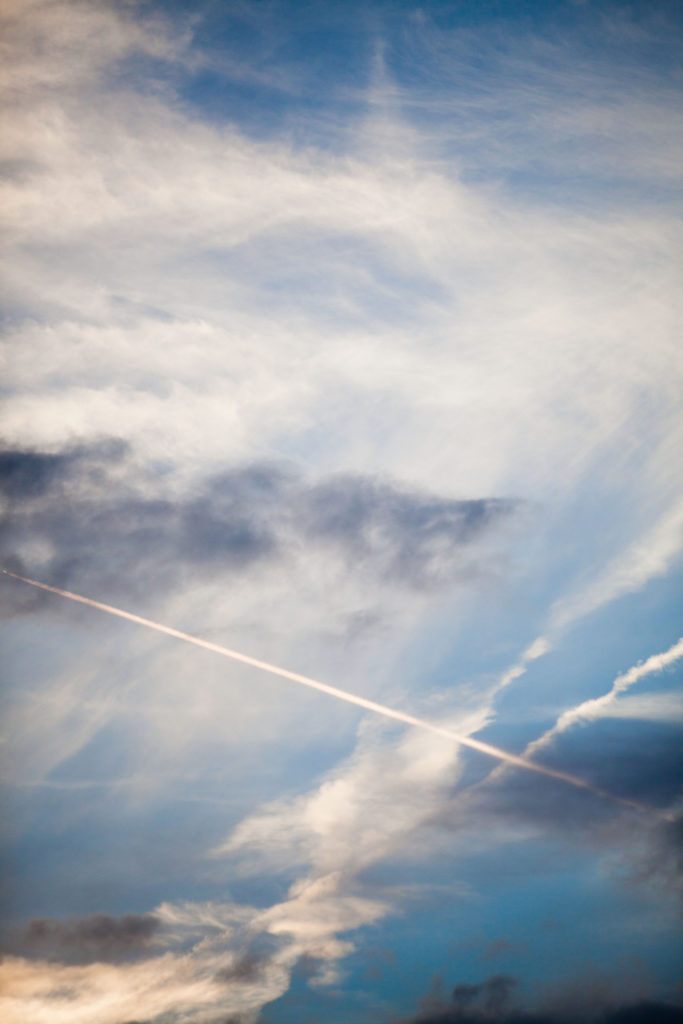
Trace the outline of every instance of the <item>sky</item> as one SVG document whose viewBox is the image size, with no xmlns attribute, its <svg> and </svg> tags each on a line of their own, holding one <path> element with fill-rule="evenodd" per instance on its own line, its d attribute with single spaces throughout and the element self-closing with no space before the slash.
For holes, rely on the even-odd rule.
<svg viewBox="0 0 683 1024">
<path fill-rule="evenodd" d="M 2 638 L 2 1021 L 19 1024 L 671 1024 L 680 1020 L 683 671 L 683 357 L 680 324 L 683 15 L 677 3 L 651 0 L 5 0 L 2 6 L 3 411 L 1 568 Z"/>
</svg>

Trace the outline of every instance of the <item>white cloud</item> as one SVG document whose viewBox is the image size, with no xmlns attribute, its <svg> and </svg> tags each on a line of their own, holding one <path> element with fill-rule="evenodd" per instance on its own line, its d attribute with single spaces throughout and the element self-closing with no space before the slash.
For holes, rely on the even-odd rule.
<svg viewBox="0 0 683 1024">
<path fill-rule="evenodd" d="M 229 966 L 230 956 L 199 948 L 188 955 L 167 954 L 141 963 L 121 965 L 99 963 L 83 966 L 68 966 L 8 957 L 0 967 L 3 989 L 0 1004 L 6 1024 L 120 1024 L 121 1020 L 139 1018 L 154 1019 L 168 1012 L 179 1022 L 213 1019 L 220 1014 L 245 1013 L 245 1022 L 255 1020 L 257 1008 L 286 991 L 288 975 L 276 965 L 265 968 L 257 984 L 249 983 L 227 985 L 215 976 L 220 969 Z"/>
<path fill-rule="evenodd" d="M 620 697 L 602 708 L 593 709 L 596 716 L 604 714 L 606 717 L 675 724 L 679 725 L 683 724 L 683 708 L 680 696 L 678 692 L 666 693 L 636 694 Z"/>
<path fill-rule="evenodd" d="M 399 910 L 404 894 L 395 889 L 364 891 L 362 871 L 404 849 L 422 825 L 433 815 L 458 774 L 458 749 L 455 744 L 412 730 L 396 736 L 373 723 L 366 723 L 353 756 L 329 773 L 313 791 L 291 800 L 277 800 L 244 819 L 222 845 L 213 852 L 215 857 L 229 856 L 239 874 L 300 872 L 284 901 L 275 903 L 252 918 L 251 931 L 286 937 L 288 954 L 292 960 L 304 955 L 322 961 L 317 983 L 326 985 L 336 980 L 340 961 L 354 950 L 353 938 L 343 936 Z M 470 714 L 448 722 L 454 730 L 473 732 L 480 726 Z"/>
<path fill-rule="evenodd" d="M 43 90 L 87 88 L 100 72 L 115 62 L 134 54 L 142 54 L 174 61 L 180 59 L 187 37 L 172 38 L 170 24 L 159 18 L 141 18 L 138 10 L 85 0 L 7 0 L 2 9 L 3 39 L 3 88 L 10 99 L 20 104 L 31 99 L 31 94 Z"/>
<path fill-rule="evenodd" d="M 253 142 L 233 127 L 210 127 L 177 112 L 165 97 L 101 91 L 97 105 L 76 93 L 67 104 L 57 88 L 20 113 L 21 128 L 7 156 L 42 168 L 7 185 L 14 242 L 8 261 L 11 297 L 48 321 L 22 325 L 9 340 L 7 377 L 16 394 L 5 406 L 5 429 L 12 443 L 47 444 L 108 432 L 126 435 L 149 455 L 206 461 L 301 447 L 303 438 L 324 429 L 338 462 L 411 474 L 433 484 L 448 474 L 457 489 L 526 488 L 540 495 L 567 490 L 630 429 L 643 395 L 658 392 L 661 429 L 671 428 L 680 366 L 673 334 L 671 258 L 675 244 L 666 216 L 653 211 L 625 212 L 620 219 L 514 205 L 502 195 L 462 184 L 449 166 L 421 155 L 418 134 L 412 151 L 391 155 L 298 151 L 280 141 Z M 57 36 L 51 64 L 67 65 Z M 645 359 L 641 338 L 654 338 Z"/>
</svg>

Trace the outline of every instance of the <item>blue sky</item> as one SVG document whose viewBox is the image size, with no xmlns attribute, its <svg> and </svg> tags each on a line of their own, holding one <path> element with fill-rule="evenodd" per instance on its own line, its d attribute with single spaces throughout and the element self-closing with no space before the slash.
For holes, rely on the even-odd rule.
<svg viewBox="0 0 683 1024">
<path fill-rule="evenodd" d="M 2 11 L 5 100 L 0 168 L 5 216 L 2 565 L 10 572 L 105 603 L 313 679 L 502 752 L 498 757 L 3 576 L 3 901 L 2 1018 L 20 1024 L 655 1024 L 680 1020 L 680 866 L 683 525 L 680 311 L 681 13 L 673 2 L 173 2 L 15 0 Z M 574 783 L 506 762 L 508 753 L 574 779 Z"/>
</svg>

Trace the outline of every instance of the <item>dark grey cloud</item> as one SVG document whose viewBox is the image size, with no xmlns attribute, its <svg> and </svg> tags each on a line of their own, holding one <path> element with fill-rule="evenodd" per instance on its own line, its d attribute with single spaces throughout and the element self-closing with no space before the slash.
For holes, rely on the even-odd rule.
<svg viewBox="0 0 683 1024">
<path fill-rule="evenodd" d="M 429 824 L 461 835 L 485 833 L 509 824 L 515 831 L 521 827 L 531 837 L 540 834 L 555 842 L 554 855 L 560 860 L 571 857 L 578 846 L 603 856 L 605 867 L 620 886 L 648 885 L 666 892 L 670 897 L 683 896 L 683 817 L 667 818 L 671 807 L 676 805 L 683 779 L 683 742 L 679 725 L 613 719 L 597 721 L 563 733 L 553 746 L 539 753 L 547 766 L 587 780 L 603 792 L 574 787 L 539 774 L 508 767 L 491 777 L 483 773 L 469 788 L 457 789 L 435 812 Z M 642 809 L 630 808 L 613 797 L 635 801 Z"/>
<path fill-rule="evenodd" d="M 679 724 L 612 718 L 589 722 L 558 735 L 550 746 L 535 754 L 535 760 L 552 769 L 562 771 L 586 780 L 602 793 L 577 788 L 539 774 L 508 767 L 492 779 L 486 774 L 466 792 L 456 792 L 450 806 L 440 809 L 441 820 L 447 825 L 451 814 L 460 828 L 461 804 L 466 803 L 466 814 L 527 821 L 551 830 L 568 831 L 575 836 L 585 832 L 593 836 L 596 826 L 624 816 L 624 806 L 615 797 L 633 801 L 652 811 L 666 810 L 677 801 L 683 785 L 683 735 Z M 643 829 L 658 821 L 670 853 L 681 847 L 677 825 L 647 814 L 638 817 Z"/>
<path fill-rule="evenodd" d="M 303 524 L 306 535 L 337 546 L 350 561 L 367 562 L 378 568 L 383 578 L 417 588 L 428 587 L 448 580 L 456 567 L 456 553 L 513 510 L 515 502 L 499 499 L 453 500 L 405 490 L 368 478 L 344 475 L 320 483 L 307 492 L 302 503 Z"/>
<path fill-rule="evenodd" d="M 447 1006 L 410 1018 L 403 1018 L 400 1024 L 488 1024 L 551 1024 L 683 1024 L 683 1008 L 660 1002 L 646 1001 L 611 1011 L 599 1012 L 578 1018 L 568 1013 L 558 1012 L 538 1012 L 511 1009 L 500 1013 L 491 1014 L 484 1011 L 460 1009 L 456 1006 Z"/>
<path fill-rule="evenodd" d="M 495 975 L 480 983 L 460 983 L 455 986 L 448 997 L 443 997 L 441 981 L 433 984 L 430 992 L 420 1001 L 418 1013 L 408 1018 L 402 1018 L 394 1024 L 683 1024 L 683 1007 L 652 1000 L 643 1000 L 627 1005 L 614 1007 L 594 1006 L 578 1012 L 573 1006 L 555 1006 L 551 1009 L 522 1009 L 514 1005 L 516 980 L 504 975 Z"/>
<path fill-rule="evenodd" d="M 120 442 L 112 441 L 57 452 L 7 451 L 0 456 L 0 493 L 4 497 L 5 515 L 0 542 L 0 557 L 5 568 L 58 585 L 116 599 L 125 594 L 149 593 L 150 588 L 181 586 L 184 572 L 203 575 L 238 574 L 261 563 L 285 559 L 299 550 L 322 552 L 340 560 L 345 571 L 382 585 L 421 590 L 443 586 L 481 571 L 488 559 L 472 545 L 514 512 L 518 502 L 494 498 L 450 499 L 361 475 L 333 476 L 310 483 L 288 465 L 264 463 L 236 466 L 198 481 L 180 495 L 172 476 L 156 469 L 144 471 L 136 464 L 132 452 Z M 28 610 L 46 598 L 14 586 L 1 589 L 16 611 Z"/>
<path fill-rule="evenodd" d="M 462 983 L 455 986 L 452 993 L 452 1001 L 459 1009 L 464 1010 L 479 1005 L 484 1014 L 497 1014 L 509 1003 L 510 997 L 516 985 L 515 979 L 505 975 L 496 975 L 479 984 Z"/>
<path fill-rule="evenodd" d="M 117 961 L 130 959 L 146 954 L 162 927 L 160 920 L 155 915 L 130 913 L 120 916 L 97 914 L 86 917 L 62 920 L 42 918 L 33 919 L 25 927 L 12 929 L 4 943 L 9 951 L 38 958 L 70 963 L 85 963 L 97 961 Z"/>
<path fill-rule="evenodd" d="M 258 980 L 271 958 L 247 951 L 243 954 L 232 964 L 218 971 L 216 975 L 216 980 L 227 983 L 252 983 Z"/>
<path fill-rule="evenodd" d="M 655 722 L 618 718 L 601 718 L 558 735 L 550 748 L 539 753 L 545 763 L 562 764 L 564 770 L 578 774 L 610 792 L 636 800 L 653 807 L 667 807 L 680 795 L 683 784 L 683 737 L 681 727 L 676 723 Z"/>
<path fill-rule="evenodd" d="M 669 895 L 679 894 L 683 898 L 683 815 L 678 815 L 672 820 L 662 821 L 652 828 L 646 842 L 632 845 L 624 880 L 633 884 L 650 883 L 664 888 Z"/>
</svg>

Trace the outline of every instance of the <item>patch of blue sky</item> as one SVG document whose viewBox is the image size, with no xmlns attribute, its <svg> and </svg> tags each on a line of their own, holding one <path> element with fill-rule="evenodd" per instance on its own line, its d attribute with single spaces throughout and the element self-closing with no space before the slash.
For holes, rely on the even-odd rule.
<svg viewBox="0 0 683 1024">
<path fill-rule="evenodd" d="M 184 807 L 182 817 L 167 806 L 132 805 L 117 792 L 47 789 L 33 791 L 29 803 L 32 812 L 30 822 L 4 858 L 15 883 L 3 900 L 3 920 L 8 924 L 45 916 L 62 917 L 97 913 L 124 914 L 137 907 L 149 911 L 168 898 L 169 886 L 189 899 L 201 901 L 215 897 L 217 880 L 204 872 L 205 858 L 197 843 L 215 838 L 215 807 L 212 820 L 199 803 Z"/>
<path fill-rule="evenodd" d="M 297 144 L 337 149 L 354 145 L 349 125 L 359 124 L 375 103 L 389 102 L 420 130 L 423 152 L 437 153 L 457 159 L 466 179 L 500 181 L 519 196 L 558 203 L 652 200 L 655 184 L 633 182 L 632 159 L 615 160 L 616 133 L 630 103 L 624 92 L 624 71 L 629 68 L 631 86 L 661 105 L 661 89 L 670 83 L 675 89 L 676 37 L 682 26 L 674 6 L 652 13 L 647 6 L 552 4 L 533 3 L 527 5 L 431 4 L 350 5 L 205 5 L 191 18 L 196 65 L 176 82 L 178 101 L 196 111 L 197 118 L 239 125 L 244 132 L 266 138 L 276 134 Z M 378 94 L 372 68 L 380 51 L 386 68 Z M 652 29 L 671 22 L 666 36 Z"/>
<path fill-rule="evenodd" d="M 300 145 L 329 140 L 330 101 L 338 103 L 336 117 L 358 113 L 358 100 L 339 101 L 337 91 L 344 82 L 350 86 L 367 76 L 374 40 L 362 18 L 360 25 L 352 10 L 342 5 L 260 5 L 210 3 L 198 6 L 189 17 L 186 5 L 169 5 L 173 24 L 189 24 L 192 38 L 190 53 L 195 56 L 180 74 L 176 68 L 175 86 L 178 104 L 207 122 L 236 124 L 251 138 L 267 138 L 276 132 L 294 138 Z"/>
<path fill-rule="evenodd" d="M 436 595 L 428 618 L 403 642 L 398 657 L 402 675 L 411 694 L 453 691 L 457 698 L 459 687 L 490 686 L 518 661 L 526 648 L 546 629 L 552 605 L 576 581 L 577 565 L 572 563 L 571 536 L 560 545 L 554 532 L 559 566 L 539 559 L 533 566 L 535 572 L 498 580 L 494 561 L 491 576 L 468 586 L 466 601 L 456 588 L 440 600 Z M 498 717 L 504 721 L 509 716 L 516 722 L 524 714 L 551 715 L 562 708 L 557 702 L 583 699 L 608 689 L 616 675 L 651 655 L 667 649 L 679 638 L 680 613 L 677 597 L 681 583 L 681 569 L 676 566 L 668 573 L 592 612 L 569 627 L 547 654 L 526 664 L 526 672 L 497 698 Z M 592 565 L 590 553 L 578 564 Z"/>
<path fill-rule="evenodd" d="M 492 975 L 505 973 L 519 980 L 515 993 L 523 1003 L 551 997 L 571 977 L 577 986 L 596 978 L 619 989 L 626 974 L 648 976 L 660 991 L 673 992 L 677 980 L 676 959 L 671 947 L 676 935 L 675 919 L 652 921 L 636 895 L 631 900 L 616 884 L 606 892 L 603 882 L 597 887 L 591 870 L 594 854 L 572 851 L 572 863 L 556 864 L 557 847 L 547 846 L 543 852 L 526 848 L 505 851 L 505 866 L 501 872 L 500 849 L 494 858 L 481 853 L 470 864 L 459 860 L 456 873 L 475 887 L 477 893 L 463 898 L 435 882 L 432 893 L 411 902 L 408 912 L 395 914 L 356 937 L 358 951 L 347 959 L 342 987 L 304 995 L 304 979 L 294 983 L 287 996 L 264 1008 L 262 1019 L 266 1024 L 291 1024 L 300 1008 L 324 1014 L 324 1019 L 342 1022 L 352 1004 L 362 1009 L 359 993 L 365 993 L 366 1007 L 356 1018 L 365 1022 L 384 1021 L 414 1008 L 440 977 L 446 1002 L 451 989 L 460 982 L 477 983 Z M 638 954 L 633 953 L 633 932 L 639 934 Z M 369 978 L 368 965 L 376 965 Z M 495 952 L 496 940 L 502 951 Z"/>
<path fill-rule="evenodd" d="M 608 692 L 616 677 L 652 655 L 666 651 L 678 640 L 682 632 L 679 599 L 683 570 L 679 567 L 664 576 L 653 580 L 636 592 L 626 594 L 578 622 L 568 630 L 556 647 L 540 658 L 527 664 L 525 673 L 508 689 L 502 691 L 497 700 L 497 718 L 494 730 L 502 723 L 526 718 L 525 730 L 544 725 L 572 705 Z M 674 665 L 637 682 L 635 689 L 665 688 L 678 677 L 679 665 Z"/>
<path fill-rule="evenodd" d="M 425 891 L 424 902 L 411 905 L 409 913 L 393 917 L 377 924 L 363 942 L 393 951 L 398 965 L 405 965 L 408 949 L 412 950 L 412 971 L 396 970 L 391 982 L 406 1002 L 420 996 L 436 973 L 442 973 L 448 984 L 501 972 L 506 963 L 497 959 L 494 967 L 485 961 L 486 950 L 496 939 L 511 944 L 508 962 L 511 973 L 522 972 L 529 993 L 567 977 L 579 978 L 593 969 L 608 976 L 619 973 L 619 960 L 633 955 L 632 940 L 634 930 L 643 937 L 638 954 L 663 985 L 671 986 L 676 979 L 675 958 L 669 945 L 676 934 L 675 910 L 667 909 L 663 893 L 654 916 L 637 891 L 624 885 L 616 875 L 609 883 L 595 869 L 595 850 L 536 838 L 533 842 L 510 844 L 503 850 L 494 842 L 488 851 L 483 844 L 473 857 L 459 856 L 456 865 L 445 856 L 430 860 L 430 877 L 435 891 Z M 391 868 L 382 871 L 384 883 L 391 878 Z M 458 895 L 456 880 L 469 895 Z"/>
</svg>

